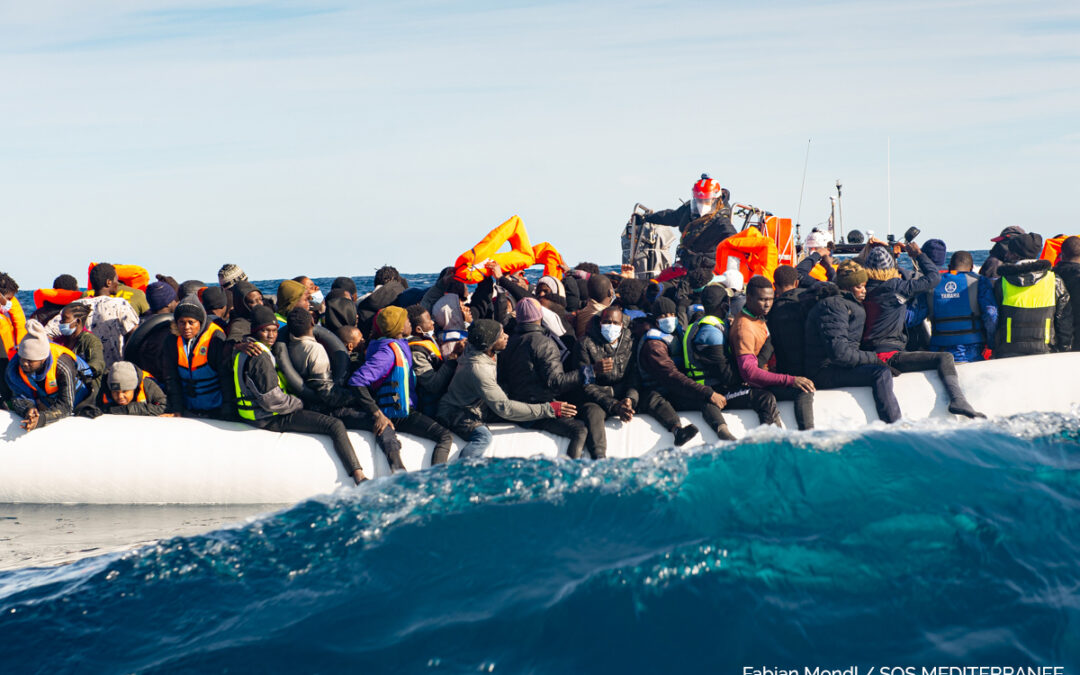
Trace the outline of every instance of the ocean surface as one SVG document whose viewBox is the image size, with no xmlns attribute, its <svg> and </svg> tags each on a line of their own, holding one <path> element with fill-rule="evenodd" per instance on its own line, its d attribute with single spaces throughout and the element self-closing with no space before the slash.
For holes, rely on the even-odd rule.
<svg viewBox="0 0 1080 675">
<path fill-rule="evenodd" d="M 965 425 L 935 420 L 850 432 L 789 432 L 693 452 L 665 451 L 632 460 L 493 459 L 389 477 L 286 507 L 105 507 L 0 505 L 0 667 L 3 672 L 457 672 L 556 673 L 579 672 L 743 672 L 743 667 L 781 669 L 901 666 L 1064 666 L 1066 674 L 1080 671 L 1080 409 L 1069 415 L 1034 414 Z M 432 282 L 433 275 L 408 275 L 414 286 Z"/>
</svg>

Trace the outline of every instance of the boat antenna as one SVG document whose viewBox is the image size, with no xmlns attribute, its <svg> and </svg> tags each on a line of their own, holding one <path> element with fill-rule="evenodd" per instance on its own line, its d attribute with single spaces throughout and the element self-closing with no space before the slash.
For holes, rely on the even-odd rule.
<svg viewBox="0 0 1080 675">
<path fill-rule="evenodd" d="M 887 214 L 888 234 L 890 240 L 892 236 L 891 221 L 891 137 L 887 137 Z"/>
<path fill-rule="evenodd" d="M 801 209 L 803 200 L 808 162 L 811 140 L 813 139 L 808 139 L 804 162 L 804 168 L 800 190 L 800 194 L 796 219 L 796 228 L 800 228 L 801 218 Z"/>
<path fill-rule="evenodd" d="M 838 235 L 836 241 L 838 242 L 843 240 L 842 209 L 842 184 L 840 179 L 836 179 L 837 199 L 837 225 Z"/>
</svg>

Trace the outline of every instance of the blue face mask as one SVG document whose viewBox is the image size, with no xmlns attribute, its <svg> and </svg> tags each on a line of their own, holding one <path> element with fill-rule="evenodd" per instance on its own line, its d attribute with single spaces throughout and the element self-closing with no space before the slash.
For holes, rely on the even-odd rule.
<svg viewBox="0 0 1080 675">
<path fill-rule="evenodd" d="M 66 336 L 70 336 L 74 334 L 76 330 L 76 326 L 72 324 L 68 324 L 61 323 L 59 326 L 59 331 L 62 335 Z"/>
<path fill-rule="evenodd" d="M 613 343 L 619 339 L 623 328 L 621 325 L 613 324 L 601 324 L 600 329 L 602 335 L 607 342 Z"/>
<path fill-rule="evenodd" d="M 678 321 L 676 317 L 665 317 L 658 320 L 658 329 L 667 334 L 672 334 L 678 325 Z"/>
</svg>

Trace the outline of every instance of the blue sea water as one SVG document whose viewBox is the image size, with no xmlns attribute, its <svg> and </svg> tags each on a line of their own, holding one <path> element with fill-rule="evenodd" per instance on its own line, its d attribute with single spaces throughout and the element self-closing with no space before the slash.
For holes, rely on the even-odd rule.
<svg viewBox="0 0 1080 675">
<path fill-rule="evenodd" d="M 742 672 L 742 667 L 837 667 L 883 665 L 1056 665 L 1074 673 L 1080 666 L 1080 424 L 1077 416 L 1031 415 L 966 426 L 922 424 L 854 433 L 795 433 L 691 453 L 668 451 L 633 460 L 582 462 L 529 459 L 487 460 L 380 479 L 331 496 L 306 501 L 248 524 L 49 568 L 30 568 L 0 573 L 0 659 L 4 672 Z"/>
</svg>

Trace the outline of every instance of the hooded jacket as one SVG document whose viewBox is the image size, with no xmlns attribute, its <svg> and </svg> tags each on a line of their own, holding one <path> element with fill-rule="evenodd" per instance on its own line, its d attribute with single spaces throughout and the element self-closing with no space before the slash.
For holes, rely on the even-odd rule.
<svg viewBox="0 0 1080 675">
<path fill-rule="evenodd" d="M 548 403 L 570 390 L 580 386 L 585 382 L 581 370 L 564 371 L 560 351 L 554 339 L 547 335 L 539 323 L 518 324 L 515 334 L 510 337 L 507 348 L 500 356 L 498 366 L 498 381 L 510 398 L 529 403 Z"/>
<path fill-rule="evenodd" d="M 498 383 L 496 361 L 483 352 L 479 351 L 469 344 L 458 363 L 447 391 L 440 401 L 437 414 L 439 419 L 453 426 L 466 419 L 479 421 L 485 418 L 485 411 L 489 411 L 499 418 L 514 422 L 523 422 L 555 417 L 554 410 L 549 403 L 527 403 L 510 399 Z"/>
<path fill-rule="evenodd" d="M 993 350 L 995 357 L 1068 351 L 1073 347 L 1073 317 L 1069 293 L 1062 278 L 1055 275 L 1055 302 L 1050 342 L 1035 344 L 1030 342 L 1006 344 L 1005 335 L 1009 328 L 1009 323 L 1002 306 L 1004 297 L 1002 279 L 1006 280 L 1013 286 L 1028 287 L 1033 286 L 1049 274 L 1053 274 L 1050 260 L 1025 260 L 1013 263 L 1003 263 L 998 267 L 999 277 L 994 284 L 994 296 L 1000 310 Z"/>
<path fill-rule="evenodd" d="M 1080 263 L 1072 262 L 1059 262 L 1052 270 L 1063 283 L 1070 296 L 1070 306 L 1073 320 L 1072 351 L 1080 351 L 1080 340 L 1076 339 L 1080 332 Z M 1073 305 L 1072 298 L 1077 298 L 1077 303 Z"/>
<path fill-rule="evenodd" d="M 811 378 L 822 369 L 830 367 L 852 368 L 862 365 L 882 364 L 875 352 L 860 350 L 866 315 L 865 310 L 849 291 L 840 291 L 834 284 L 827 284 L 814 291 L 817 295 L 817 302 L 808 314 L 804 335 L 806 372 Z"/>
<path fill-rule="evenodd" d="M 907 280 L 898 277 L 881 282 L 872 278 L 866 283 L 867 293 L 864 303 L 865 321 L 862 348 L 876 353 L 903 350 L 907 343 L 907 316 L 909 303 L 916 298 L 933 290 L 940 281 L 941 275 L 936 266 L 925 253 L 920 253 L 915 261 L 922 276 Z"/>
<path fill-rule="evenodd" d="M 643 216 L 646 222 L 678 228 L 682 236 L 678 249 L 678 259 L 687 270 L 707 266 L 711 268 L 715 266 L 716 248 L 721 241 L 737 233 L 731 222 L 731 206 L 725 202 L 720 203 L 718 208 L 705 216 L 695 217 L 691 214 L 691 202 L 687 202 L 675 209 L 662 210 Z"/>
<path fill-rule="evenodd" d="M 594 367 L 595 381 L 584 386 L 584 394 L 586 399 L 597 404 L 610 415 L 616 414 L 616 408 L 623 399 L 630 398 L 636 409 L 639 399 L 639 380 L 637 370 L 633 362 L 634 352 L 634 341 L 629 328 L 629 321 L 624 317 L 622 330 L 618 339 L 614 343 L 610 343 L 602 336 L 600 317 L 595 315 L 590 321 L 585 335 L 577 345 L 577 362 L 581 365 Z M 599 371 L 598 363 L 605 358 L 612 358 L 613 368 L 611 372 L 604 374 Z"/>
<path fill-rule="evenodd" d="M 358 325 L 366 340 L 370 337 L 374 318 L 379 310 L 394 304 L 400 294 L 405 290 L 405 286 L 397 280 L 393 280 L 376 288 L 370 293 L 360 299 L 357 304 Z"/>
</svg>

